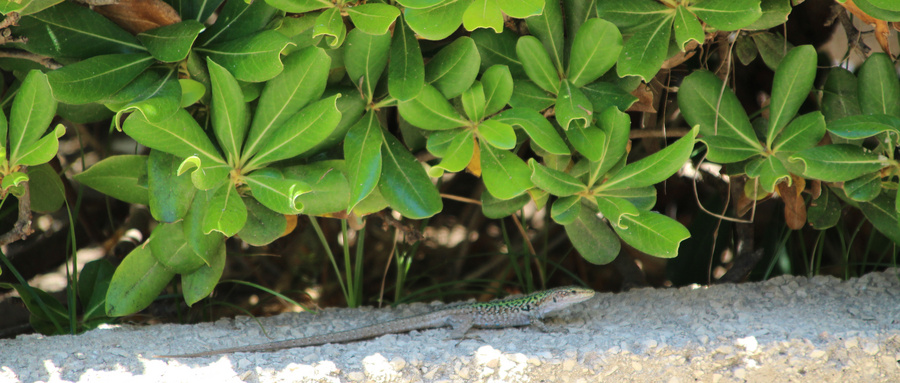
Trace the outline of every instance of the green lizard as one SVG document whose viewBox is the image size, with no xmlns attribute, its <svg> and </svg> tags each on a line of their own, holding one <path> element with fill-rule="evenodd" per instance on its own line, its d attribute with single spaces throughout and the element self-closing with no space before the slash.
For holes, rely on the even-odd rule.
<svg viewBox="0 0 900 383">
<path fill-rule="evenodd" d="M 389 334 L 407 332 L 415 330 L 451 326 L 452 330 L 451 338 L 462 339 L 471 328 L 499 328 L 532 325 L 546 332 L 550 331 L 542 321 L 547 314 L 589 299 L 596 293 L 592 290 L 578 287 L 562 287 L 537 292 L 517 298 L 510 298 L 480 303 L 459 303 L 432 312 L 389 321 L 350 330 L 262 344 L 222 349 L 189 354 L 157 356 L 161 358 L 178 358 L 203 357 L 226 353 L 271 351 L 290 348 L 356 341 Z"/>
</svg>

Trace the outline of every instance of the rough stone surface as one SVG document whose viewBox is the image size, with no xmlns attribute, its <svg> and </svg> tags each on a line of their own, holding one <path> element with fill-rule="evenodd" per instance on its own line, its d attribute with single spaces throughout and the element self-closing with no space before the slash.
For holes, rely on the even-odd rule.
<svg viewBox="0 0 900 383">
<path fill-rule="evenodd" d="M 14 340 L 0 340 L 0 382 L 90 382 L 95 381 L 138 382 L 289 382 L 452 382 L 475 381 L 506 382 L 594 382 L 599 381 L 698 382 L 900 382 L 900 270 L 894 269 L 843 282 L 829 277 L 779 277 L 762 283 L 669 289 L 642 289 L 619 294 L 602 294 L 548 321 L 548 325 L 568 332 L 543 333 L 533 329 L 477 330 L 478 339 L 446 340 L 448 328 L 383 336 L 369 341 L 285 350 L 269 353 L 240 353 L 193 359 L 155 359 L 152 355 L 184 353 L 270 341 L 254 320 L 244 317 L 197 325 L 108 326 L 77 336 L 22 336 Z M 440 306 L 419 304 L 384 310 L 329 309 L 317 314 L 286 314 L 261 320 L 270 336 L 280 339 L 340 330 L 431 310 Z"/>
</svg>

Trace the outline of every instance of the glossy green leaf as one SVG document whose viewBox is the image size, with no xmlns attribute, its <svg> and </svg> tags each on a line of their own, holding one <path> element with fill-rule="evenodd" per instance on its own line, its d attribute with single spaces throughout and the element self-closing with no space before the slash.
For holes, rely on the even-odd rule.
<svg viewBox="0 0 900 383">
<path fill-rule="evenodd" d="M 648 186 L 641 188 L 635 188 L 612 190 L 608 190 L 595 194 L 599 197 L 612 197 L 621 198 L 628 201 L 638 209 L 646 211 L 651 211 L 656 206 L 657 200 L 656 186 Z"/>
<path fill-rule="evenodd" d="M 260 137 L 263 141 L 257 154 L 248 161 L 245 168 L 253 169 L 275 161 L 291 158 L 305 153 L 328 137 L 336 127 L 341 118 L 341 114 L 336 105 L 336 100 L 341 95 L 334 95 L 311 104 L 295 114 L 281 126 L 265 137 Z"/>
<path fill-rule="evenodd" d="M 896 10 L 897 4 L 887 0 L 855 0 L 853 4 L 857 6 L 861 10 L 867 14 L 870 15 L 876 19 L 894 22 L 900 21 L 900 10 Z"/>
<path fill-rule="evenodd" d="M 336 107 L 341 113 L 341 118 L 334 130 L 325 139 L 308 151 L 309 154 L 317 153 L 328 150 L 343 142 L 346 135 L 350 128 L 361 119 L 366 110 L 367 105 L 366 100 L 361 97 L 354 97 L 359 91 L 346 87 L 330 87 L 325 94 L 325 98 L 336 94 L 347 95 L 349 97 L 339 97 L 336 102 Z"/>
<path fill-rule="evenodd" d="M 490 67 L 496 65 L 504 65 L 508 67 L 512 75 L 518 77 L 526 75 L 515 51 L 518 35 L 509 30 L 505 30 L 501 33 L 497 33 L 484 29 L 479 29 L 472 32 L 470 36 L 475 42 L 481 57 L 481 68 L 484 72 Z"/>
<path fill-rule="evenodd" d="M 460 98 L 460 102 L 467 117 L 472 121 L 481 121 L 485 116 L 485 109 L 486 105 L 484 87 L 480 82 L 476 81 L 470 88 L 463 92 Z"/>
<path fill-rule="evenodd" d="M 777 152 L 790 153 L 802 150 L 815 146 L 822 139 L 825 134 L 825 120 L 823 115 L 819 112 L 813 112 L 798 117 L 792 121 L 787 126 L 776 138 L 772 147 L 773 152 Z"/>
<path fill-rule="evenodd" d="M 205 234 L 209 234 L 214 231 L 221 233 L 228 237 L 234 236 L 239 231 L 243 228 L 247 220 L 247 209 L 234 185 L 229 183 L 220 187 L 214 191 L 208 205 L 202 222 L 201 229 Z"/>
<path fill-rule="evenodd" d="M 57 155 L 59 146 L 59 138 L 65 134 L 65 128 L 62 124 L 58 124 L 53 130 L 35 142 L 23 148 L 17 155 L 19 157 L 10 157 L 10 164 L 17 165 L 32 166 L 47 163 Z"/>
<path fill-rule="evenodd" d="M 586 191 L 586 186 L 575 178 L 563 172 L 546 167 L 540 164 L 533 158 L 530 158 L 527 164 L 532 168 L 531 180 L 535 186 L 557 196 L 567 196 Z"/>
<path fill-rule="evenodd" d="M 761 153 L 764 149 L 757 139 L 746 113 L 735 95 L 728 89 L 722 92 L 723 82 L 709 71 L 696 71 L 684 79 L 679 91 L 679 105 L 686 121 L 692 126 L 699 125 L 702 136 L 721 136 L 730 138 L 743 142 L 744 146 L 757 148 Z"/>
<path fill-rule="evenodd" d="M 50 72 L 47 75 L 54 97 L 61 102 L 72 104 L 85 104 L 99 100 L 114 93 L 126 85 L 152 64 L 154 60 L 151 56 L 141 53 L 134 54 L 119 54 L 96 56 L 64 67 Z"/>
<path fill-rule="evenodd" d="M 158 150 L 151 150 L 145 170 L 148 178 L 149 202 L 150 211 L 154 219 L 161 222 L 171 223 L 182 219 L 190 207 L 196 191 L 189 175 L 177 175 L 176 172 L 182 160 L 177 157 Z"/>
<path fill-rule="evenodd" d="M 637 207 L 626 199 L 620 197 L 598 196 L 595 199 L 599 210 L 615 229 L 627 228 L 627 222 L 623 222 L 623 219 L 627 216 L 634 217 L 640 215 L 640 213 Z"/>
<path fill-rule="evenodd" d="M 350 184 L 350 203 L 346 210 L 351 211 L 358 203 L 364 199 L 376 189 L 382 172 L 382 128 L 375 112 L 368 112 L 362 119 L 350 128 L 344 141 L 344 156 L 347 167 L 347 177 Z"/>
<path fill-rule="evenodd" d="M 777 184 L 783 181 L 791 182 L 790 173 L 781 161 L 776 156 L 767 156 L 769 157 L 760 158 L 747 164 L 745 170 L 750 177 L 758 177 L 759 186 L 767 193 L 774 192 Z"/>
<path fill-rule="evenodd" d="M 791 0 L 762 0 L 760 4 L 762 14 L 761 17 L 749 25 L 742 28 L 746 30 L 766 30 L 784 24 L 787 20 L 792 9 Z"/>
<path fill-rule="evenodd" d="M 27 174 L 23 172 L 12 172 L 4 177 L 0 185 L 0 189 L 13 195 L 19 197 L 24 194 L 23 183 L 29 181 L 29 178 Z"/>
<path fill-rule="evenodd" d="M 507 66 L 500 65 L 494 65 L 489 68 L 482 74 L 481 81 L 485 102 L 484 114 L 487 116 L 493 115 L 503 109 L 509 102 L 512 96 L 514 84 L 511 74 Z"/>
<path fill-rule="evenodd" d="M 579 89 L 567 80 L 563 80 L 560 84 L 560 89 L 556 99 L 555 117 L 560 126 L 565 130 L 581 128 L 585 128 L 592 124 L 593 116 L 593 105 Z"/>
<path fill-rule="evenodd" d="M 877 171 L 884 167 L 889 165 L 888 160 L 882 156 L 871 152 L 859 146 L 848 144 L 833 144 L 831 145 L 819 146 L 804 150 L 790 157 L 790 161 L 797 162 L 802 162 L 805 166 L 804 176 L 828 182 L 837 182 L 846 181 L 870 173 Z"/>
<path fill-rule="evenodd" d="M 311 102 L 320 98 L 325 88 L 331 60 L 322 48 L 310 47 L 287 56 L 284 60 L 284 71 L 276 77 L 267 83 L 261 94 L 248 135 L 243 153 L 244 160 L 257 153 L 260 147 L 274 131 L 278 129 L 296 113 Z"/>
<path fill-rule="evenodd" d="M 360 87 L 368 100 L 372 100 L 376 86 L 386 66 L 391 43 L 391 38 L 390 34 L 374 35 L 363 32 L 359 29 L 354 29 L 348 34 L 347 43 L 345 47 L 345 66 L 352 82 L 355 86 Z"/>
<path fill-rule="evenodd" d="M 128 254 L 116 270 L 111 280 L 106 298 L 106 314 L 110 316 L 123 316 L 137 312 L 149 306 L 173 277 L 175 273 L 161 264 L 152 254 L 149 246 L 138 246 L 132 252 Z"/>
<path fill-rule="evenodd" d="M 260 82 L 270 80 L 279 74 L 283 69 L 280 53 L 291 43 L 285 36 L 275 31 L 267 30 L 252 35 L 201 48 L 194 48 L 195 52 L 203 53 L 228 70 L 237 80 L 251 82 Z"/>
<path fill-rule="evenodd" d="M 231 179 L 232 171 L 236 170 L 231 165 L 215 163 L 211 164 L 203 163 L 198 156 L 192 156 L 185 159 L 179 166 L 176 174 L 181 175 L 189 171 L 193 185 L 198 189 L 203 190 L 209 190 L 217 188 Z"/>
<path fill-rule="evenodd" d="M 681 242 L 690 237 L 690 232 L 679 222 L 667 216 L 652 212 L 640 211 L 640 215 L 636 216 L 627 215 L 622 217 L 622 228 L 614 227 L 620 238 L 637 250 L 656 257 L 665 258 L 672 258 L 678 255 L 678 248 Z"/>
<path fill-rule="evenodd" d="M 214 195 L 215 190 L 198 190 L 194 197 L 190 208 L 184 218 L 183 223 L 184 233 L 188 243 L 197 255 L 206 260 L 206 264 L 214 265 L 220 251 L 224 252 L 224 245 L 226 238 L 222 233 L 214 231 L 207 234 L 203 230 L 203 220 L 208 210 L 209 203 Z"/>
<path fill-rule="evenodd" d="M 623 47 L 622 35 L 613 24 L 605 20 L 594 18 L 584 23 L 574 37 L 567 72 L 569 81 L 576 87 L 581 87 L 595 81 L 615 64 Z"/>
<path fill-rule="evenodd" d="M 622 111 L 626 110 L 639 99 L 617 85 L 605 82 L 597 81 L 580 88 L 581 92 L 588 98 L 593 106 L 593 111 L 603 111 L 612 106 L 617 108 Z"/>
<path fill-rule="evenodd" d="M 45 135 L 56 113 L 57 103 L 52 94 L 46 75 L 36 70 L 32 70 L 27 75 L 20 86 L 13 100 L 8 129 L 9 141 L 9 156 L 11 164 L 16 164 L 25 149 L 30 147 Z M 2 121 L 0 132 L 3 136 L 0 140 L 4 147 L 7 142 L 7 136 L 6 121 Z M 5 120 L 5 116 L 0 113 L 0 119 Z"/>
<path fill-rule="evenodd" d="M 273 211 L 251 198 L 245 198 L 244 201 L 247 211 L 247 220 L 245 224 L 238 234 L 242 240 L 253 246 L 263 246 L 267 245 L 283 235 L 288 224 L 284 215 Z"/>
<path fill-rule="evenodd" d="M 244 101 L 240 86 L 228 70 L 217 64 L 212 59 L 206 58 L 210 74 L 212 91 L 211 110 L 211 119 L 213 130 L 221 148 L 224 150 L 227 161 L 232 164 L 236 163 L 241 154 L 241 147 L 247 134 L 250 120 L 250 110 Z"/>
<path fill-rule="evenodd" d="M 828 188 L 823 188 L 822 192 L 818 198 L 811 200 L 809 205 L 807 219 L 811 226 L 817 230 L 824 230 L 835 226 L 840 218 L 842 207 L 838 198 L 830 192 Z"/>
<path fill-rule="evenodd" d="M 676 9 L 673 26 L 675 37 L 675 42 L 683 52 L 688 43 L 692 40 L 701 45 L 705 40 L 705 34 L 702 26 L 696 17 L 682 5 L 678 5 Z"/>
<path fill-rule="evenodd" d="M 827 128 L 830 133 L 835 136 L 847 139 L 861 139 L 871 137 L 886 132 L 893 135 L 896 139 L 900 138 L 900 118 L 888 115 L 880 114 L 872 115 L 855 115 L 834 121 L 828 124 Z"/>
<path fill-rule="evenodd" d="M 510 199 L 524 193 L 534 185 L 530 180 L 532 171 L 521 158 L 508 151 L 496 149 L 485 142 L 480 140 L 479 145 L 482 170 L 482 177 L 487 190 L 495 197 L 499 199 Z"/>
<path fill-rule="evenodd" d="M 337 164 L 344 164 L 340 161 L 322 161 L 307 165 L 299 165 L 282 169 L 285 178 L 302 182 L 311 188 L 310 192 L 302 194 L 297 198 L 297 202 L 303 205 L 304 209 L 303 213 L 309 215 L 323 215 L 345 210 L 349 203 L 350 188 L 347 180 L 342 171 L 336 168 Z"/>
<path fill-rule="evenodd" d="M 858 74 L 859 94 L 859 102 L 862 112 L 866 114 L 885 114 L 900 117 L 900 85 L 894 65 L 890 58 L 885 53 L 873 53 L 861 66 Z"/>
<path fill-rule="evenodd" d="M 858 202 L 866 202 L 871 201 L 877 197 L 882 192 L 882 180 L 880 174 L 876 172 L 864 175 L 860 177 L 844 182 L 843 188 L 847 196 L 851 199 Z"/>
<path fill-rule="evenodd" d="M 560 91 L 560 81 L 558 73 L 553 66 L 551 59 L 536 38 L 532 36 L 521 36 L 516 45 L 516 52 L 519 59 L 522 63 L 525 71 L 529 78 L 537 85 L 546 91 L 556 94 Z"/>
<path fill-rule="evenodd" d="M 567 197 L 562 197 L 553 202 L 551 209 L 551 218 L 559 224 L 564 225 L 573 224 L 578 217 L 582 209 L 581 196 L 565 196 Z"/>
<path fill-rule="evenodd" d="M 750 65 L 759 55 L 759 51 L 751 37 L 747 35 L 740 35 L 735 39 L 733 50 L 734 54 L 743 65 Z"/>
<path fill-rule="evenodd" d="M 846 117 L 856 115 L 862 114 L 859 102 L 857 78 L 849 71 L 843 68 L 835 67 L 830 70 L 825 82 L 822 92 L 821 110 L 827 123 Z"/>
<path fill-rule="evenodd" d="M 63 2 L 55 6 L 48 8 L 41 12 L 22 17 L 17 26 L 11 28 L 12 35 L 27 38 L 27 43 L 18 43 L 13 45 L 30 52 L 49 57 L 83 59 L 105 54 L 141 52 L 146 50 L 133 36 L 93 10 L 73 3 Z"/>
<path fill-rule="evenodd" d="M 765 63 L 770 69 L 775 70 L 786 55 L 794 46 L 790 43 L 780 34 L 768 32 L 756 33 L 750 35 L 754 42 L 760 55 Z"/>
<path fill-rule="evenodd" d="M 477 130 L 478 137 L 492 146 L 499 149 L 514 149 L 516 142 L 516 135 L 511 125 L 500 121 L 497 119 L 493 119 L 482 122 L 478 127 Z"/>
<path fill-rule="evenodd" d="M 900 243 L 900 222 L 898 222 L 898 215 L 895 209 L 890 205 L 894 204 L 895 196 L 892 192 L 885 191 L 875 199 L 869 202 L 861 202 L 857 204 L 861 212 L 862 211 L 866 218 L 877 230 L 896 243 Z"/>
<path fill-rule="evenodd" d="M 325 0 L 266 0 L 266 2 L 273 7 L 292 13 L 304 13 L 321 9 L 333 7 L 334 5 L 331 1 Z"/>
<path fill-rule="evenodd" d="M 21 16 L 23 16 L 35 13 L 52 6 L 61 2 L 58 0 L 37 0 L 17 2 L 8 0 L 0 1 L 0 14 L 7 14 L 11 12 L 17 12 Z"/>
<path fill-rule="evenodd" d="M 473 40 L 467 37 L 460 37 L 439 51 L 428 63 L 425 67 L 425 81 L 435 87 L 448 99 L 456 97 L 471 86 L 478 74 L 480 67 L 480 56 Z"/>
<path fill-rule="evenodd" d="M 689 6 L 688 10 L 712 27 L 724 31 L 731 31 L 740 29 L 749 25 L 761 17 L 762 13 L 760 6 L 760 0 L 705 0 Z"/>
<path fill-rule="evenodd" d="M 545 0 L 496 0 L 503 12 L 513 18 L 527 18 L 527 17 L 541 14 L 545 5 Z"/>
<path fill-rule="evenodd" d="M 115 155 L 107 158 L 93 165 L 86 170 L 74 176 L 74 180 L 112 197 L 129 203 L 149 205 L 149 196 L 147 182 L 147 166 L 148 156 L 134 155 Z"/>
<path fill-rule="evenodd" d="M 218 9 L 216 22 L 209 26 L 205 32 L 201 34 L 198 42 L 200 46 L 205 47 L 215 44 L 222 44 L 232 40 L 237 40 L 267 29 L 277 16 L 283 15 L 283 11 L 278 10 L 269 5 L 264 1 L 243 2 L 237 1 L 226 1 L 222 7 Z M 215 62 L 222 63 L 218 58 Z M 205 19 L 196 21 L 206 22 Z"/>
<path fill-rule="evenodd" d="M 493 29 L 497 34 L 503 30 L 503 15 L 497 0 L 473 0 L 472 4 L 468 6 L 463 15 L 463 25 L 467 30 L 472 31 L 479 28 L 488 28 Z"/>
<path fill-rule="evenodd" d="M 183 223 L 181 221 L 174 223 L 164 223 L 156 226 L 151 234 L 149 238 L 143 246 L 149 247 L 154 257 L 158 261 L 168 269 L 176 273 L 190 273 L 205 265 L 205 260 L 196 254 L 188 243 L 184 233 Z"/>
<path fill-rule="evenodd" d="M 482 210 L 486 218 L 499 219 L 507 217 L 524 207 L 531 199 L 528 194 L 523 194 L 511 199 L 503 200 L 495 198 L 489 193 L 481 193 Z"/>
<path fill-rule="evenodd" d="M 543 11 L 538 15 L 527 18 L 526 23 L 531 34 L 537 37 L 541 42 L 552 61 L 557 75 L 563 73 L 565 68 L 564 47 L 564 25 L 563 18 L 559 2 L 553 1 L 545 3 Z M 524 64 L 525 59 L 522 59 Z"/>
<path fill-rule="evenodd" d="M 386 4 L 373 3 L 369 3 L 353 7 L 345 8 L 355 27 L 366 33 L 374 35 L 382 35 L 388 32 L 389 26 L 400 16 L 400 11 L 394 6 Z"/>
<path fill-rule="evenodd" d="M 398 103 L 398 110 L 401 116 L 411 124 L 426 130 L 443 130 L 457 128 L 467 125 L 468 121 L 456 111 L 438 90 L 434 87 L 430 85 L 426 85 L 416 97 L 408 101 L 402 101 Z"/>
<path fill-rule="evenodd" d="M 556 96 L 542 89 L 533 82 L 526 80 L 518 80 L 514 82 L 513 93 L 509 101 L 509 105 L 514 108 L 527 109 L 540 112 L 554 105 L 556 101 Z"/>
<path fill-rule="evenodd" d="M 594 161 L 591 172 L 593 174 L 592 181 L 596 181 L 601 176 L 605 174 L 623 159 L 621 158 L 626 155 L 630 132 L 631 120 L 628 114 L 611 107 L 603 111 L 598 117 L 598 126 L 605 134 L 602 141 L 597 144 L 603 146 L 598 150 L 602 153 L 600 158 Z"/>
<path fill-rule="evenodd" d="M 82 321 L 89 321 L 96 318 L 106 318 L 105 307 L 105 301 L 110 281 L 115 271 L 115 266 L 109 261 L 105 259 L 100 259 L 89 262 L 85 264 L 78 277 L 78 296 L 83 309 Z"/>
<path fill-rule="evenodd" d="M 265 168 L 247 175 L 244 179 L 250 189 L 254 199 L 272 211 L 282 214 L 298 214 L 302 212 L 304 206 L 298 202 L 299 196 L 311 190 L 309 186 L 297 180 L 285 179 L 282 173 L 278 169 L 272 168 Z"/>
<path fill-rule="evenodd" d="M 182 275 L 182 290 L 186 303 L 190 306 L 204 298 L 210 295 L 222 276 L 224 270 L 226 255 L 226 249 L 223 242 L 217 249 L 215 255 L 210 258 L 209 265 L 204 265 L 192 273 L 188 274 Z"/>
<path fill-rule="evenodd" d="M 514 108 L 504 111 L 493 119 L 494 120 L 522 128 L 535 145 L 552 154 L 565 155 L 570 154 L 568 147 L 548 120 L 539 113 L 532 110 L 521 108 Z"/>
<path fill-rule="evenodd" d="M 597 12 L 599 17 L 612 22 L 624 32 L 631 33 L 635 30 L 656 22 L 658 18 L 676 13 L 674 9 L 670 8 L 655 0 L 605 0 L 596 2 Z"/>
<path fill-rule="evenodd" d="M 185 109 L 181 109 L 170 118 L 160 123 L 152 123 L 146 120 L 142 114 L 133 114 L 127 118 L 123 125 L 124 132 L 143 145 L 175 155 L 182 158 L 198 156 L 203 164 L 224 164 L 225 162 L 202 129 Z"/>
<path fill-rule="evenodd" d="M 662 182 L 680 169 L 688 159 L 693 149 L 698 130 L 694 128 L 686 135 L 667 147 L 642 159 L 627 165 L 621 170 L 612 176 L 602 185 L 603 189 L 637 188 L 651 185 Z"/>
<path fill-rule="evenodd" d="M 766 139 L 767 147 L 771 148 L 776 137 L 795 115 L 803 102 L 808 96 L 814 80 L 816 71 L 816 50 L 810 45 L 803 45 L 791 50 L 779 65 L 774 77 L 771 101 L 769 107 L 769 115 Z"/>
<path fill-rule="evenodd" d="M 442 203 L 440 195 L 421 165 L 403 145 L 393 135 L 387 134 L 382 136 L 385 140 L 382 150 L 382 174 L 379 183 L 379 189 L 391 208 L 399 212 L 405 217 L 413 219 L 420 219 L 429 217 L 441 211 Z"/>
<path fill-rule="evenodd" d="M 144 45 L 153 57 L 160 61 L 167 62 L 177 62 L 186 59 L 193 44 L 199 35 L 205 28 L 203 24 L 195 20 L 186 20 L 181 22 L 160 27 L 145 31 L 137 35 L 138 40 Z"/>
<path fill-rule="evenodd" d="M 412 30 L 417 34 L 428 40 L 441 40 L 451 35 L 460 26 L 464 13 L 473 0 L 443 0 L 431 6 L 419 8 L 407 7 L 404 14 L 407 23 Z"/>
<path fill-rule="evenodd" d="M 182 100 L 181 81 L 177 81 L 177 71 L 171 70 L 167 72 L 149 70 L 143 72 L 132 82 L 106 100 L 101 100 L 109 109 L 116 111 L 115 125 L 121 131 L 120 121 L 124 118 L 124 114 L 136 111 L 144 115 L 147 120 L 156 123 L 160 122 L 170 117 L 181 108 Z M 110 102 L 110 98 L 124 100 L 118 103 Z M 199 86 L 205 91 L 204 86 Z M 148 84 L 148 80 L 153 82 Z"/>
<path fill-rule="evenodd" d="M 453 172 L 463 171 L 471 161 L 475 150 L 476 142 L 473 138 L 474 130 L 449 131 L 439 132 L 429 137 L 429 143 L 431 143 L 433 137 L 446 132 L 447 138 L 451 139 L 439 156 L 443 159 L 441 162 L 427 171 L 430 177 L 438 177 L 442 175 L 444 171 Z"/>
<path fill-rule="evenodd" d="M 758 148 L 749 145 L 744 141 L 724 136 L 705 136 L 698 139 L 707 145 L 707 159 L 714 162 L 722 164 L 734 163 L 745 160 L 751 157 L 762 153 Z"/>
<path fill-rule="evenodd" d="M 656 18 L 652 22 L 637 29 L 631 37 L 625 42 L 617 64 L 617 72 L 620 77 L 631 76 L 638 76 L 648 83 L 656 75 L 666 58 L 675 14 L 668 13 Z"/>
<path fill-rule="evenodd" d="M 586 158 L 594 162 L 599 161 L 603 158 L 604 150 L 606 149 L 608 140 L 604 131 L 595 126 L 589 126 L 585 128 L 573 128 L 565 132 L 569 142 L 574 148 Z"/>
<path fill-rule="evenodd" d="M 65 201 L 65 189 L 60 177 L 52 167 L 48 163 L 29 167 L 27 176 L 30 190 L 31 206 L 31 210 L 35 212 L 44 213 L 54 212 L 60 209 Z"/>
<path fill-rule="evenodd" d="M 593 264 L 601 265 L 609 263 L 613 261 L 619 253 L 621 245 L 620 241 L 605 222 L 592 210 L 584 205 L 573 222 L 564 226 L 569 239 L 584 259 Z"/>
<path fill-rule="evenodd" d="M 401 101 L 407 101 L 419 94 L 424 85 L 425 78 L 424 71 L 424 62 L 418 42 L 413 32 L 401 17 L 401 21 L 395 26 L 390 53 L 390 60 L 388 76 L 388 89 L 391 96 Z"/>
<path fill-rule="evenodd" d="M 414 9 L 420 9 L 432 7 L 441 4 L 447 0 L 398 0 L 397 3 L 407 8 Z"/>
</svg>

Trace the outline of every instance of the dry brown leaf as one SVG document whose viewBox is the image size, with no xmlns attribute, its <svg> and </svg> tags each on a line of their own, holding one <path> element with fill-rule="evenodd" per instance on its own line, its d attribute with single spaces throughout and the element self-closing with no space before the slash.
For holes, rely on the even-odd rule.
<svg viewBox="0 0 900 383">
<path fill-rule="evenodd" d="M 648 85 L 643 83 L 630 93 L 639 99 L 626 110 L 630 112 L 639 112 L 656 113 L 656 109 L 654 107 L 654 94 Z"/>
<path fill-rule="evenodd" d="M 473 155 L 470 162 L 467 166 L 467 170 L 471 173 L 477 177 L 481 177 L 482 170 L 480 164 L 480 149 L 477 140 L 473 139 L 474 149 Z"/>
<path fill-rule="evenodd" d="M 793 182 L 789 186 L 787 182 L 779 182 L 776 186 L 779 194 L 785 204 L 784 215 L 787 226 L 793 230 L 798 230 L 804 227 L 807 220 L 807 209 L 805 203 L 800 193 L 803 189 L 803 182 L 798 182 L 804 179 L 792 175 Z"/>
<path fill-rule="evenodd" d="M 160 0 L 122 0 L 116 4 L 94 7 L 93 9 L 126 30 L 135 35 L 148 30 L 177 23 L 182 21 L 177 12 L 168 4 Z"/>
<path fill-rule="evenodd" d="M 877 19 L 867 14 L 861 10 L 854 4 L 852 0 L 848 0 L 844 3 L 839 3 L 849 12 L 858 18 L 866 24 L 874 26 L 875 29 L 874 34 L 876 39 L 882 48 L 882 50 L 886 53 L 893 59 L 894 57 L 891 52 L 888 40 L 891 32 L 887 21 Z"/>
</svg>

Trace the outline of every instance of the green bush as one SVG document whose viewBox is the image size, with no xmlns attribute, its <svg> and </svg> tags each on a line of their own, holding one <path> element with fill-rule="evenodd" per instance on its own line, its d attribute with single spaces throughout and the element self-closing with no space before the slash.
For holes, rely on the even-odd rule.
<svg viewBox="0 0 900 383">
<path fill-rule="evenodd" d="M 437 0 L 355 1 L 295 0 L 215 1 L 167 0 L 181 21 L 133 33 L 91 9 L 71 2 L 35 0 L 18 3 L 0 0 L 0 12 L 21 14 L 8 47 L 34 56 L 3 59 L 0 67 L 21 79 L 11 108 L 8 140 L 3 117 L 2 191 L 19 196 L 22 182 L 58 184 L 55 171 L 41 168 L 55 153 L 63 128 L 46 129 L 54 115 L 80 123 L 104 121 L 150 150 L 147 154 L 109 156 L 73 178 L 82 184 L 127 203 L 147 205 L 157 225 L 147 241 L 129 254 L 112 275 L 105 298 L 106 316 L 122 316 L 146 308 L 177 274 L 188 305 L 208 297 L 223 275 L 226 239 L 237 236 L 253 246 L 265 246 L 285 233 L 292 215 L 361 217 L 390 208 L 408 219 L 425 219 L 443 211 L 443 202 L 434 181 L 447 173 L 471 172 L 483 180 L 482 209 L 487 218 L 515 215 L 528 201 L 548 210 L 586 262 L 606 265 L 620 253 L 620 241 L 652 257 L 675 258 L 689 230 L 671 217 L 654 212 L 657 186 L 702 153 L 708 161 L 728 165 L 727 174 L 747 176 L 746 196 L 756 199 L 790 190 L 802 191 L 805 181 L 828 185 L 811 202 L 808 221 L 818 230 L 834 227 L 842 205 L 857 207 L 887 237 L 900 244 L 895 149 L 900 142 L 900 83 L 888 56 L 872 55 L 857 74 L 833 68 L 824 84 L 819 110 L 797 115 L 815 85 L 817 60 L 814 47 L 801 46 L 779 53 L 770 44 L 778 36 L 765 30 L 783 24 L 792 10 L 790 0 L 528 0 Z M 715 36 L 730 36 L 738 58 L 747 63 L 759 55 L 776 71 L 766 117 L 751 117 L 718 74 L 699 68 L 695 59 L 679 90 L 678 105 L 690 130 L 660 151 L 629 161 L 630 110 L 642 83 L 651 83 L 661 68 Z M 62 206 L 62 188 L 32 190 L 32 207 L 42 212 Z M 891 22 L 899 10 L 857 0 Z M 415 155 L 424 150 L 435 159 L 422 163 Z M 878 138 L 877 148 L 862 145 L 870 137 Z"/>
</svg>

